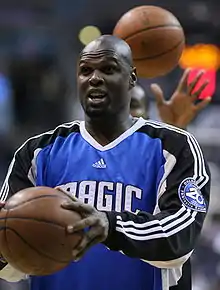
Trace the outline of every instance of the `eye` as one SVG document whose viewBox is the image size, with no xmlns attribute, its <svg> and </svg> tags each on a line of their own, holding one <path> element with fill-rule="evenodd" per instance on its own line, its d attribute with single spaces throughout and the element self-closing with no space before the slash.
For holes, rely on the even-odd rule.
<svg viewBox="0 0 220 290">
<path fill-rule="evenodd" d="M 80 70 L 80 74 L 87 75 L 88 75 L 92 72 L 92 68 L 87 66 L 81 66 L 79 72 Z"/>
<path fill-rule="evenodd" d="M 104 66 L 102 70 L 105 74 L 112 74 L 116 71 L 116 67 L 114 66 Z"/>
</svg>

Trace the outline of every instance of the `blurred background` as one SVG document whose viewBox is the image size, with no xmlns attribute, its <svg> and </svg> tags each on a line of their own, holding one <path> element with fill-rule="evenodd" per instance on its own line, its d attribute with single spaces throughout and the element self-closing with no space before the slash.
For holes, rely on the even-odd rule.
<svg viewBox="0 0 220 290">
<path fill-rule="evenodd" d="M 158 5 L 171 11 L 180 21 L 185 31 L 187 45 L 179 66 L 168 75 L 157 79 L 149 80 L 141 79 L 140 83 L 145 88 L 150 101 L 150 118 L 158 120 L 158 117 L 154 101 L 149 89 L 149 83 L 158 82 L 163 88 L 168 99 L 176 87 L 184 68 L 193 66 L 196 61 L 209 67 L 215 90 L 212 103 L 195 119 L 188 129 L 196 136 L 202 146 L 212 172 L 212 187 L 210 211 L 200 240 L 193 257 L 193 290 L 215 290 L 220 289 L 220 200 L 219 196 L 220 174 L 220 82 L 218 82 L 220 62 L 220 0 L 187 0 L 183 1 L 175 0 L 158 1 L 120 0 L 105 1 L 97 0 L 18 0 L 1 0 L 0 5 L 0 182 L 1 184 L 14 151 L 26 138 L 46 130 L 51 129 L 61 123 L 75 119 L 82 119 L 83 115 L 76 96 L 76 61 L 79 52 L 89 40 L 101 34 L 111 34 L 117 21 L 127 10 L 140 5 Z M 29 289 L 27 283 L 9 284 L 0 280 L 0 290 L 24 290 Z M 96 26 L 92 28 L 87 26 Z"/>
</svg>

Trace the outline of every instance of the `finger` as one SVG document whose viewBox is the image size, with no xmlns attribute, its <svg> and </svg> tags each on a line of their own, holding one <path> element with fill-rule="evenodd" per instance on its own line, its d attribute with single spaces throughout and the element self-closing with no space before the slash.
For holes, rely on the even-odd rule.
<svg viewBox="0 0 220 290">
<path fill-rule="evenodd" d="M 77 201 L 78 199 L 70 194 L 69 192 L 58 186 L 56 187 L 55 188 L 55 189 L 63 193 L 73 200 L 73 201 Z"/>
<path fill-rule="evenodd" d="M 205 108 L 211 101 L 211 99 L 213 98 L 209 97 L 202 100 L 202 101 L 196 104 L 194 108 L 195 108 L 196 112 L 198 112 Z"/>
<path fill-rule="evenodd" d="M 179 82 L 177 87 L 177 91 L 181 92 L 185 92 L 187 90 L 188 82 L 188 78 L 189 74 L 191 71 L 191 69 L 189 68 L 185 70 Z"/>
<path fill-rule="evenodd" d="M 98 224 L 98 220 L 97 218 L 93 216 L 89 216 L 89 217 L 83 219 L 73 225 L 71 225 L 67 226 L 67 231 L 69 234 L 73 234 L 73 233 L 84 229 L 89 227 L 96 226 L 94 225 Z"/>
<path fill-rule="evenodd" d="M 194 79 L 189 85 L 188 83 L 188 92 L 191 96 L 192 92 L 196 86 L 203 75 L 204 73 L 204 71 L 200 71 Z"/>
<path fill-rule="evenodd" d="M 75 254 L 73 252 L 73 259 L 74 261 L 78 261 L 83 257 L 86 252 L 87 251 L 93 246 L 101 242 L 103 240 L 99 237 L 98 237 L 93 240 L 87 243 L 85 247 L 81 249 L 83 250 L 79 251 Z"/>
<path fill-rule="evenodd" d="M 156 100 L 157 106 L 160 106 L 165 102 L 163 92 L 159 85 L 157 84 L 151 84 L 150 87 L 153 94 Z"/>
<path fill-rule="evenodd" d="M 193 93 L 191 97 L 192 97 L 192 100 L 196 100 L 204 90 L 209 83 L 209 80 L 205 80 L 204 82 L 197 91 Z"/>
<path fill-rule="evenodd" d="M 57 186 L 56 188 L 55 186 L 55 189 L 63 193 L 69 197 L 70 196 L 69 192 L 65 190 L 61 187 Z"/>
<path fill-rule="evenodd" d="M 69 210 L 75 211 L 79 213 L 83 213 L 85 214 L 92 213 L 94 210 L 95 209 L 91 206 L 78 201 L 68 202 L 69 201 L 65 202 L 61 205 L 62 207 L 63 208 Z"/>
<path fill-rule="evenodd" d="M 5 202 L 0 202 L 0 209 L 1 211 L 4 207 L 5 206 Z"/>
<path fill-rule="evenodd" d="M 80 243 L 72 252 L 73 257 L 74 261 L 76 258 L 77 260 L 82 257 L 85 252 L 93 245 L 102 241 L 103 240 L 102 236 L 102 232 L 99 227 L 95 227 L 91 229 L 84 235 L 84 237 Z"/>
</svg>

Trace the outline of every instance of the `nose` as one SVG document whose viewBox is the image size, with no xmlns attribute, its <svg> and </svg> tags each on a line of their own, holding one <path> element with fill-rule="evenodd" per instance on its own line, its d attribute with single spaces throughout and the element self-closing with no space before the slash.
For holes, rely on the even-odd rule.
<svg viewBox="0 0 220 290">
<path fill-rule="evenodd" d="M 102 76 L 101 76 L 99 72 L 95 71 L 94 71 L 89 80 L 89 84 L 92 86 L 99 86 L 103 84 L 104 80 Z"/>
</svg>

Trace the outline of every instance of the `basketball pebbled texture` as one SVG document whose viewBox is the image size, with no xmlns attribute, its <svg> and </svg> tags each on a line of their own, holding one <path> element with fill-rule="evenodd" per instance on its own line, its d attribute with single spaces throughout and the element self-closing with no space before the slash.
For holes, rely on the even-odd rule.
<svg viewBox="0 0 220 290">
<path fill-rule="evenodd" d="M 170 12 L 160 7 L 152 6 L 139 6 L 129 11 L 122 16 L 117 23 L 114 29 L 113 34 L 125 40 L 131 47 L 133 55 L 134 64 L 137 68 L 138 77 L 157 77 L 166 74 L 176 67 L 184 49 L 185 39 L 183 28 L 177 18 Z"/>
<path fill-rule="evenodd" d="M 67 234 L 66 227 L 73 224 L 81 219 L 78 213 L 61 208 L 62 203 L 71 199 L 67 195 L 55 189 L 47 187 L 35 187 L 25 189 L 12 196 L 6 203 L 0 214 L 0 250 L 4 258 L 14 267 L 24 273 L 32 275 L 48 275 L 60 270 L 69 264 L 72 260 L 72 249 L 78 245 L 82 238 L 82 232 L 71 234 Z"/>
</svg>

